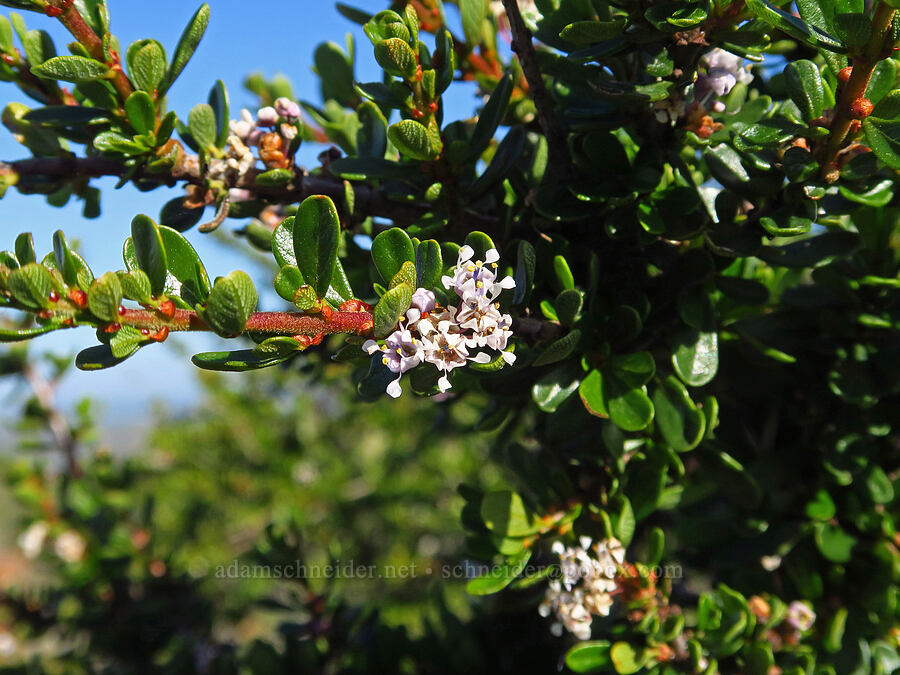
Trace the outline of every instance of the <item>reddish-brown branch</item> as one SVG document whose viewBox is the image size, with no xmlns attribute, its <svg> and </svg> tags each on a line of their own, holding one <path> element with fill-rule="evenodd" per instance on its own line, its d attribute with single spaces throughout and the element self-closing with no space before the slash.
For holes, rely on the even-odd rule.
<svg viewBox="0 0 900 675">
<path fill-rule="evenodd" d="M 299 335 L 314 337 L 323 334 L 353 334 L 366 337 L 370 335 L 373 325 L 373 315 L 369 312 L 351 312 L 333 311 L 327 318 L 320 314 L 307 314 L 296 312 L 256 312 L 251 315 L 246 325 L 246 332 L 278 336 L 290 336 Z M 126 309 L 120 315 L 118 323 L 136 328 L 157 331 L 165 327 L 172 331 L 207 331 L 211 330 L 194 311 L 186 310 L 177 310 L 172 318 L 168 319 L 158 312 L 146 310 Z"/>
<path fill-rule="evenodd" d="M 84 20 L 74 3 L 61 3 L 57 0 L 55 6 L 63 11 L 57 16 L 60 21 L 69 31 L 87 50 L 91 57 L 108 65 L 114 70 L 115 74 L 111 81 L 122 103 L 135 91 L 118 62 L 109 63 L 105 57 L 103 47 L 102 40 Z"/>
<path fill-rule="evenodd" d="M 840 91 L 830 128 L 830 134 L 820 158 L 821 176 L 830 183 L 836 181 L 840 174 L 835 160 L 848 139 L 853 123 L 861 118 L 858 101 L 863 101 L 872 74 L 879 61 L 888 57 L 893 43 L 892 23 L 896 10 L 884 2 L 879 2 L 872 21 L 872 38 L 865 50 L 852 58 L 852 69 L 849 79 Z"/>
</svg>

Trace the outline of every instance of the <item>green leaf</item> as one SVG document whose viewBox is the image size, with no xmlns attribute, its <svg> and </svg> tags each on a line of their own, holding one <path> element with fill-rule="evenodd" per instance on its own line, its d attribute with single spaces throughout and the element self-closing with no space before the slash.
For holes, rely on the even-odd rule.
<svg viewBox="0 0 900 675">
<path fill-rule="evenodd" d="M 765 0 L 747 0 L 746 5 L 749 10 L 759 18 L 795 38 L 812 46 L 821 48 L 840 53 L 845 51 L 839 40 L 814 25 L 807 24 L 804 20 L 789 13 L 771 4 Z"/>
<path fill-rule="evenodd" d="M 96 60 L 79 56 L 67 55 L 50 58 L 39 65 L 31 67 L 31 72 L 41 78 L 61 80 L 76 83 L 83 83 L 95 81 L 106 77 L 110 70 L 106 64 Z"/>
<path fill-rule="evenodd" d="M 655 414 L 654 403 L 648 396 L 644 387 L 635 387 L 621 380 L 608 371 L 604 371 L 602 375 L 602 392 L 604 405 L 613 423 L 620 428 L 627 431 L 637 431 L 648 426 L 653 419 Z"/>
<path fill-rule="evenodd" d="M 397 324 L 409 308 L 411 304 L 413 289 L 405 283 L 390 289 L 383 294 L 373 310 L 374 328 L 374 334 L 376 338 L 383 338 L 393 332 Z"/>
<path fill-rule="evenodd" d="M 677 374 L 686 384 L 696 387 L 705 385 L 714 378 L 718 368 L 718 336 L 716 332 L 699 331 L 691 328 L 685 328 L 676 335 L 676 344 L 672 357 L 672 363 Z"/>
<path fill-rule="evenodd" d="M 415 251 L 415 266 L 417 275 L 415 284 L 416 288 L 432 289 L 438 286 L 442 275 L 443 267 L 443 259 L 439 243 L 433 239 L 420 242 Z"/>
<path fill-rule="evenodd" d="M 487 574 L 470 580 L 466 587 L 467 593 L 474 595 L 488 595 L 498 592 L 507 586 L 522 573 L 531 557 L 532 553 L 531 549 L 525 549 L 520 553 L 508 558 L 506 563 L 491 568 Z"/>
<path fill-rule="evenodd" d="M 208 352 L 195 354 L 191 359 L 195 366 L 207 370 L 227 372 L 242 372 L 270 367 L 282 363 L 293 356 L 298 352 L 293 352 L 276 356 L 272 356 L 265 354 L 258 354 L 252 349 L 234 351 Z"/>
<path fill-rule="evenodd" d="M 123 326 L 114 333 L 110 339 L 109 344 L 111 354 L 114 359 L 123 360 L 133 355 L 147 340 L 140 330 L 131 326 Z"/>
<path fill-rule="evenodd" d="M 276 261 L 279 266 L 290 265 L 296 265 L 297 261 L 294 249 L 293 231 L 295 220 L 295 216 L 287 216 L 275 229 L 272 234 L 272 251 Z"/>
<path fill-rule="evenodd" d="M 311 311 L 320 307 L 320 301 L 317 297 L 314 289 L 310 286 L 305 284 L 299 286 L 294 292 L 292 298 L 293 304 L 302 311 Z M 282 270 L 288 270 L 287 274 L 290 274 L 291 267 L 287 267 Z M 286 283 L 286 279 L 282 278 L 282 283 Z"/>
<path fill-rule="evenodd" d="M 222 80 L 218 80 L 210 91 L 208 98 L 208 103 L 213 111 L 217 126 L 216 140 L 215 143 L 217 147 L 224 148 L 229 134 L 229 99 L 227 91 Z"/>
<path fill-rule="evenodd" d="M 149 279 L 143 271 L 138 269 L 127 272 L 117 272 L 124 297 L 138 302 L 142 304 L 150 304 L 152 293 Z"/>
<path fill-rule="evenodd" d="M 196 12 L 191 19 L 182 34 L 176 47 L 172 62 L 169 66 L 164 79 L 159 88 L 160 98 L 171 86 L 187 64 L 197 47 L 208 25 L 210 12 L 208 4 L 204 3 Z"/>
<path fill-rule="evenodd" d="M 149 148 L 145 145 L 136 141 L 129 137 L 113 131 L 105 131 L 97 135 L 93 140 L 94 147 L 104 153 L 111 153 L 131 155 L 139 155 L 145 153 Z"/>
<path fill-rule="evenodd" d="M 202 219 L 204 212 L 204 207 L 197 207 L 189 208 L 184 205 L 185 198 L 182 196 L 170 200 L 164 204 L 160 212 L 159 220 L 161 225 L 167 226 L 179 232 L 183 232 L 191 228 L 195 225 Z"/>
<path fill-rule="evenodd" d="M 862 123 L 867 143 L 879 160 L 892 169 L 900 169 L 900 124 L 900 91 L 892 91 L 885 96 L 874 108 L 871 115 L 865 118 Z"/>
<path fill-rule="evenodd" d="M 294 302 L 294 298 L 297 291 L 305 283 L 301 272 L 296 266 L 290 265 L 285 265 L 278 272 L 274 280 L 274 288 L 280 297 L 290 302 Z"/>
<path fill-rule="evenodd" d="M 449 31 L 445 28 L 441 28 L 435 37 L 435 41 L 436 47 L 433 59 L 433 64 L 436 70 L 435 93 L 439 97 L 452 83 L 456 67 L 456 55 L 453 43 L 453 38 Z"/>
<path fill-rule="evenodd" d="M 836 507 L 834 502 L 828 492 L 824 489 L 819 489 L 815 494 L 813 499 L 806 503 L 805 510 L 807 516 L 815 520 L 824 521 L 828 521 L 836 515 Z"/>
<path fill-rule="evenodd" d="M 521 125 L 515 125 L 499 144 L 485 171 L 472 184 L 466 195 L 469 200 L 473 202 L 495 187 L 499 185 L 501 181 L 508 177 L 509 173 L 521 156 L 525 146 L 525 130 Z"/>
<path fill-rule="evenodd" d="M 124 361 L 127 357 L 117 357 L 113 355 L 110 345 L 98 345 L 81 351 L 76 357 L 75 364 L 78 369 L 86 371 L 92 371 L 104 369 L 112 367 Z"/>
<path fill-rule="evenodd" d="M 33 236 L 29 231 L 18 235 L 16 238 L 14 246 L 16 257 L 20 266 L 36 262 L 36 255 L 33 240 Z"/>
<path fill-rule="evenodd" d="M 568 650 L 565 656 L 565 665 L 575 673 L 588 673 L 596 670 L 608 668 L 611 664 L 610 653 L 610 643 L 606 641 L 586 641 L 577 644 Z"/>
<path fill-rule="evenodd" d="M 468 158 L 470 160 L 480 157 L 495 136 L 498 127 L 506 112 L 513 89 L 513 84 L 511 76 L 507 74 L 500 79 L 490 97 L 481 110 L 470 140 Z"/>
<path fill-rule="evenodd" d="M 100 108 L 85 106 L 51 105 L 32 110 L 25 114 L 23 119 L 31 123 L 62 127 L 75 126 L 82 126 L 94 122 L 101 122 L 107 120 L 110 116 L 110 111 Z"/>
<path fill-rule="evenodd" d="M 567 368 L 559 368 L 540 378 L 532 387 L 532 398 L 541 410 L 548 413 L 553 413 L 579 388 L 580 380 Z"/>
<path fill-rule="evenodd" d="M 581 292 L 575 289 L 568 289 L 561 292 L 557 297 L 554 304 L 559 320 L 564 326 L 570 326 L 574 324 L 583 306 L 583 296 Z"/>
<path fill-rule="evenodd" d="M 300 206 L 293 224 L 293 247 L 298 267 L 307 283 L 315 289 L 320 298 L 325 298 L 335 270 L 340 236 L 340 223 L 336 207 L 328 196 L 315 195 L 305 199 Z"/>
<path fill-rule="evenodd" d="M 459 5 L 466 44 L 470 48 L 480 44 L 484 41 L 484 22 L 488 15 L 489 7 L 487 0 L 459 0 Z"/>
<path fill-rule="evenodd" d="M 415 264 L 410 261 L 405 261 L 401 267 L 401 268 L 391 280 L 388 288 L 393 288 L 401 284 L 405 284 L 412 288 L 416 288 L 416 271 Z"/>
<path fill-rule="evenodd" d="M 313 55 L 315 70 L 320 78 L 322 97 L 324 101 L 335 100 L 343 107 L 353 107 L 358 101 L 358 97 L 354 88 L 354 74 L 352 61 L 338 45 L 331 41 L 320 43 L 316 48 Z"/>
<path fill-rule="evenodd" d="M 657 427 L 668 445 L 678 452 L 682 452 L 692 449 L 702 440 L 705 429 L 705 417 L 692 400 L 683 384 L 673 376 L 668 376 L 657 388 L 652 400 L 655 406 Z"/>
<path fill-rule="evenodd" d="M 118 311 L 123 295 L 123 290 L 118 277 L 114 272 L 107 272 L 93 282 L 88 291 L 88 308 L 93 315 L 104 321 L 113 322 L 118 319 Z"/>
<path fill-rule="evenodd" d="M 648 658 L 644 652 L 637 652 L 633 646 L 628 643 L 620 641 L 613 644 L 610 650 L 610 657 L 616 672 L 622 675 L 628 675 L 639 672 Z"/>
<path fill-rule="evenodd" d="M 245 272 L 239 270 L 231 273 L 225 277 L 217 279 L 215 284 L 207 299 L 207 307 L 201 312 L 201 318 L 218 334 L 224 337 L 230 337 L 238 335 L 243 332 L 248 319 L 255 309 L 258 301 L 258 295 L 251 279 Z"/>
<path fill-rule="evenodd" d="M 825 107 L 825 94 L 824 87 L 819 69 L 811 60 L 802 59 L 788 63 L 784 70 L 785 83 L 792 101 L 796 104 L 804 120 L 808 122 L 821 116 Z"/>
<path fill-rule="evenodd" d="M 374 53 L 377 63 L 389 74 L 411 80 L 415 77 L 418 66 L 418 60 L 415 53 L 407 42 L 402 39 L 395 37 L 378 42 L 374 47 Z"/>
<path fill-rule="evenodd" d="M 38 326 L 29 328 L 15 329 L 0 329 L 0 343 L 9 343 L 29 340 L 65 327 L 54 324 L 52 325 Z"/>
<path fill-rule="evenodd" d="M 143 39 L 130 44 L 126 53 L 126 61 L 128 69 L 129 77 L 135 87 L 152 95 L 156 92 L 166 73 L 167 59 L 165 50 L 161 44 L 155 40 L 149 39 Z"/>
<path fill-rule="evenodd" d="M 50 304 L 49 295 L 53 289 L 53 282 L 49 271 L 42 265 L 35 263 L 28 263 L 12 271 L 8 278 L 8 286 L 13 298 L 23 305 L 34 309 L 47 308 Z"/>
<path fill-rule="evenodd" d="M 638 388 L 648 383 L 653 377 L 655 373 L 655 362 L 650 352 L 643 351 L 624 355 L 616 355 L 610 358 L 609 365 L 612 375 L 627 387 Z"/>
<path fill-rule="evenodd" d="M 599 370 L 594 369 L 584 378 L 579 387 L 579 395 L 587 411 L 591 414 L 596 416 L 605 418 L 609 416 L 604 399 L 602 387 L 603 382 L 603 378 Z"/>
<path fill-rule="evenodd" d="M 433 145 L 426 127 L 417 121 L 407 119 L 393 124 L 388 130 L 388 137 L 401 154 L 413 159 L 426 161 L 435 158 L 439 151 Z"/>
<path fill-rule="evenodd" d="M 136 215 L 132 221 L 131 227 L 134 255 L 138 267 L 144 271 L 150 280 L 153 294 L 158 295 L 162 294 L 165 288 L 167 276 L 167 260 L 165 248 L 159 228 L 153 220 L 145 215 Z M 126 241 L 126 250 L 129 245 Z"/>
<path fill-rule="evenodd" d="M 79 272 L 82 268 L 82 264 L 69 247 L 63 232 L 58 229 L 53 236 L 54 261 L 66 284 L 71 287 L 80 287 L 78 283 Z"/>
<path fill-rule="evenodd" d="M 769 264 L 794 268 L 800 268 L 813 267 L 820 263 L 832 258 L 850 255 L 860 247 L 859 234 L 847 231 L 829 231 L 822 234 L 811 237 L 783 246 L 766 246 L 760 249 L 757 256 Z"/>
<path fill-rule="evenodd" d="M 216 142 L 218 131 L 215 114 L 211 106 L 205 103 L 200 103 L 190 110 L 188 121 L 188 130 L 196 143 L 201 150 L 207 150 L 216 147 Z"/>
<path fill-rule="evenodd" d="M 581 337 L 581 332 L 576 329 L 551 343 L 537 358 L 532 365 L 538 367 L 558 362 L 563 360 L 569 356 L 573 352 Z"/>
<path fill-rule="evenodd" d="M 520 240 L 517 249 L 517 262 L 514 277 L 516 284 L 513 291 L 512 304 L 517 307 L 525 305 L 530 297 L 534 282 L 534 277 L 536 262 L 536 255 L 533 246 L 528 242 L 524 240 Z"/>
<path fill-rule="evenodd" d="M 129 122 L 137 134 L 150 134 L 155 131 L 156 119 L 156 112 L 154 103 L 151 97 L 147 92 L 138 90 L 131 94 L 126 101 L 124 105 Z"/>
<path fill-rule="evenodd" d="M 499 491 L 486 493 L 481 500 L 480 515 L 486 527 L 493 532 L 504 537 L 524 537 L 534 534 L 539 531 L 541 524 L 540 519 L 526 507 L 520 496 L 516 492 L 506 491 Z"/>
<path fill-rule="evenodd" d="M 816 544 L 819 550 L 826 559 L 836 563 L 845 563 L 851 560 L 853 550 L 858 540 L 838 526 L 825 523 L 817 523 L 814 532 Z"/>
<path fill-rule="evenodd" d="M 891 480 L 882 468 L 878 466 L 871 466 L 865 480 L 866 489 L 870 497 L 875 504 L 888 504 L 892 502 L 895 494 Z"/>
<path fill-rule="evenodd" d="M 845 607 L 839 607 L 828 622 L 823 642 L 826 652 L 835 653 L 841 650 L 844 635 L 848 616 L 848 609 Z"/>
<path fill-rule="evenodd" d="M 394 227 L 380 233 L 374 238 L 371 249 L 372 259 L 384 283 L 389 283 L 400 270 L 405 262 L 416 262 L 416 252 L 412 241 L 403 229 Z"/>
<path fill-rule="evenodd" d="M 357 156 L 362 157 L 370 157 L 383 159 L 387 148 L 387 121 L 384 115 L 376 104 L 370 101 L 364 101 L 357 107 L 356 111 L 360 126 L 356 134 Z"/>
<path fill-rule="evenodd" d="M 616 38 L 621 36 L 627 21 L 625 17 L 619 17 L 610 21 L 577 21 L 566 26 L 559 34 L 565 40 L 577 45 L 588 45 Z"/>
<path fill-rule="evenodd" d="M 205 301 L 211 290 L 210 280 L 204 266 L 195 250 L 185 237 L 176 230 L 164 226 L 158 228 L 165 250 L 168 273 L 165 292 L 169 295 L 177 295 L 185 300 L 191 306 Z"/>
</svg>

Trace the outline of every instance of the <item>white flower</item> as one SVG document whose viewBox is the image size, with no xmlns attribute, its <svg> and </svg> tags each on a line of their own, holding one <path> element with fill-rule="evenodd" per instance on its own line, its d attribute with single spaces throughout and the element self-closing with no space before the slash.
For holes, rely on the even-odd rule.
<svg viewBox="0 0 900 675">
<path fill-rule="evenodd" d="M 270 106 L 267 106 L 260 109 L 257 114 L 257 125 L 271 127 L 278 123 L 279 115 L 275 108 Z"/>
<path fill-rule="evenodd" d="M 409 330 L 401 328 L 386 338 L 384 346 L 380 348 L 375 340 L 369 340 L 364 343 L 363 348 L 370 355 L 380 350 L 384 355 L 381 359 L 391 372 L 399 374 L 397 378 L 388 384 L 386 391 L 392 398 L 397 398 L 402 392 L 399 382 L 403 374 L 423 361 L 423 345 L 422 341 L 414 337 Z"/>
<path fill-rule="evenodd" d="M 703 56 L 707 66 L 707 76 L 710 88 L 719 96 L 727 95 L 738 82 L 748 84 L 752 81 L 753 77 L 748 68 L 744 66 L 742 58 L 719 48 L 715 48 Z"/>
<path fill-rule="evenodd" d="M 811 629 L 816 619 L 816 613 L 806 604 L 799 601 L 794 601 L 789 604 L 787 615 L 786 623 L 794 629 L 802 632 Z"/>
<path fill-rule="evenodd" d="M 446 392 L 451 386 L 450 382 L 447 376 L 453 369 L 465 365 L 469 359 L 468 351 L 465 337 L 460 333 L 452 332 L 451 328 L 453 324 L 448 319 L 439 322 L 436 328 L 423 337 L 425 353 L 425 361 L 434 365 L 445 374 L 437 381 L 440 392 Z M 427 322 L 420 322 L 420 325 Z M 429 324 L 433 329 L 433 324 Z"/>
<path fill-rule="evenodd" d="M 34 559 L 40 554 L 49 531 L 48 525 L 42 521 L 37 521 L 31 525 L 19 535 L 17 542 L 25 557 L 29 559 Z"/>
<path fill-rule="evenodd" d="M 18 642 L 12 634 L 7 631 L 3 630 L 0 633 L 0 657 L 7 658 L 14 655 L 18 648 Z"/>
<path fill-rule="evenodd" d="M 76 532 L 72 531 L 67 531 L 58 536 L 54 546 L 55 553 L 65 562 L 72 563 L 80 561 L 84 556 L 86 549 L 86 543 L 82 537 Z"/>
<path fill-rule="evenodd" d="M 240 120 L 230 120 L 229 125 L 230 133 L 246 141 L 250 135 L 257 127 L 250 111 L 242 108 Z"/>
</svg>

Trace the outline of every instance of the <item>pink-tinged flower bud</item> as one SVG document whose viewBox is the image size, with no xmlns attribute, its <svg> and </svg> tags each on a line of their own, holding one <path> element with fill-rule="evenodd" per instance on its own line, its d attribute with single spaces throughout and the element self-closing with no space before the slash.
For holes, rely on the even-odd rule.
<svg viewBox="0 0 900 675">
<path fill-rule="evenodd" d="M 252 199 L 252 194 L 249 190 L 241 188 L 230 188 L 228 192 L 229 198 L 231 202 L 239 202 L 248 201 Z"/>
<path fill-rule="evenodd" d="M 799 601 L 795 601 L 789 604 L 786 623 L 794 629 L 802 632 L 811 629 L 816 619 L 816 614 L 809 606 Z"/>
<path fill-rule="evenodd" d="M 271 127 L 276 125 L 278 121 L 279 115 L 275 108 L 267 106 L 260 109 L 257 114 L 257 125 Z"/>
<path fill-rule="evenodd" d="M 300 106 L 295 102 L 285 97 L 280 97 L 275 102 L 275 109 L 280 116 L 290 121 L 295 121 L 300 117 L 301 113 Z"/>
<path fill-rule="evenodd" d="M 411 306 L 417 309 L 422 313 L 431 312 L 435 307 L 435 294 L 431 291 L 423 288 L 419 288 L 412 294 Z"/>
</svg>

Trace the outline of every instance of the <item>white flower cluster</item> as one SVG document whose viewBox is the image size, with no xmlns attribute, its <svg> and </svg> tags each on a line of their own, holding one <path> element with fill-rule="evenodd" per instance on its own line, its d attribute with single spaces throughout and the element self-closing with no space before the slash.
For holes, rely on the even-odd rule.
<svg viewBox="0 0 900 675">
<path fill-rule="evenodd" d="M 423 288 L 416 289 L 412 297 L 412 304 L 395 332 L 386 338 L 383 347 L 374 340 L 367 340 L 362 348 L 369 354 L 380 353 L 384 364 L 399 376 L 387 386 L 386 393 L 395 398 L 401 394 L 400 380 L 402 374 L 424 362 L 434 365 L 443 374 L 437 383 L 441 392 L 447 391 L 451 386 L 448 376 L 453 369 L 465 365 L 469 361 L 485 364 L 492 359 L 485 351 L 472 355 L 469 351 L 487 347 L 499 351 L 504 361 L 511 365 L 515 360 L 515 355 L 505 350 L 512 333 L 510 315 L 501 313 L 496 299 L 502 290 L 514 288 L 515 282 L 509 275 L 498 282 L 496 270 L 499 255 L 496 249 L 487 250 L 484 261 L 471 262 L 475 252 L 468 245 L 460 248 L 458 260 L 452 276 L 441 277 L 444 287 L 455 291 L 459 300 L 458 305 L 440 309 L 436 305 L 434 292 Z"/>
<path fill-rule="evenodd" d="M 541 616 L 547 617 L 553 614 L 555 621 L 551 626 L 551 632 L 559 637 L 565 629 L 581 640 L 590 639 L 592 615 L 608 616 L 613 602 L 611 593 L 617 589 L 616 578 L 619 567 L 623 562 L 625 551 L 621 543 L 614 538 L 592 544 L 590 537 L 580 537 L 580 546 L 566 547 L 560 542 L 555 542 L 551 550 L 560 557 L 561 579 L 554 579 L 549 582 L 544 599 L 538 609 Z"/>
</svg>

